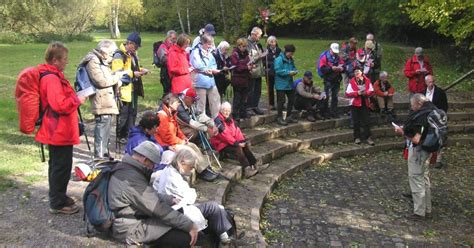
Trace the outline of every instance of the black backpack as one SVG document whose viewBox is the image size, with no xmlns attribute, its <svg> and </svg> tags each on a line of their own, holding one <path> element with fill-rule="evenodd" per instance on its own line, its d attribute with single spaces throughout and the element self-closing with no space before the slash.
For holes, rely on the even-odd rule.
<svg viewBox="0 0 474 248">
<path fill-rule="evenodd" d="M 87 234 L 90 235 L 96 233 L 109 233 L 111 227 L 115 218 L 113 212 L 110 208 L 108 202 L 108 187 L 111 176 L 117 169 L 118 160 L 114 161 L 106 161 L 95 167 L 102 169 L 101 170 L 97 177 L 92 180 L 86 188 L 83 196 L 84 212 L 83 220 L 85 221 Z"/>
<path fill-rule="evenodd" d="M 422 149 L 428 152 L 435 152 L 439 151 L 443 147 L 444 147 L 447 141 L 448 132 L 448 128 L 447 121 L 448 120 L 446 112 L 440 109 L 436 108 L 434 109 L 421 112 L 417 115 L 429 114 L 427 116 L 427 121 L 429 125 L 426 136 L 421 145 Z"/>
<path fill-rule="evenodd" d="M 151 63 L 157 67 L 161 67 L 160 68 L 164 66 L 163 60 L 162 62 L 160 59 L 157 53 L 160 46 L 162 45 L 163 41 L 158 41 L 153 43 L 153 63 Z"/>
</svg>

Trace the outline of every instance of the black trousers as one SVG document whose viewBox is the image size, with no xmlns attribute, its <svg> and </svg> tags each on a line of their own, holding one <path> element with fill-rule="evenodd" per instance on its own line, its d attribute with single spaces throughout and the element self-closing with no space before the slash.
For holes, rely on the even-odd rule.
<svg viewBox="0 0 474 248">
<path fill-rule="evenodd" d="M 68 184 L 71 176 L 71 172 L 73 159 L 73 146 L 59 146 L 49 145 L 48 177 L 49 185 L 49 201 L 51 209 L 60 209 L 66 206 L 67 197 L 66 193 Z"/>
<path fill-rule="evenodd" d="M 246 111 L 247 103 L 248 99 L 249 89 L 248 87 L 237 86 L 233 86 L 233 94 L 234 92 L 233 101 L 233 117 L 236 118 L 241 117 L 245 117 L 246 115 Z"/>
<path fill-rule="evenodd" d="M 260 77 L 258 78 L 252 78 L 249 87 L 249 93 L 248 108 L 257 108 L 261 97 L 262 83 L 262 78 Z"/>
<path fill-rule="evenodd" d="M 268 93 L 269 101 L 269 105 L 271 106 L 275 106 L 275 95 L 274 91 L 275 77 L 276 76 L 268 74 L 268 80 L 267 85 L 268 83 L 268 90 L 270 91 L 266 93 Z"/>
<path fill-rule="evenodd" d="M 153 242 L 149 243 L 149 247 L 164 248 L 179 248 L 190 247 L 191 237 L 189 233 L 178 229 L 173 228 L 160 237 L 160 238 Z"/>
<path fill-rule="evenodd" d="M 162 84 L 163 90 L 163 96 L 170 92 L 171 92 L 171 80 L 169 76 L 167 66 L 165 66 L 160 69 L 160 83 Z"/>
<path fill-rule="evenodd" d="M 237 159 L 243 168 L 245 168 L 248 166 L 255 165 L 257 161 L 254 155 L 249 148 L 248 144 L 243 148 L 239 146 L 233 146 L 229 145 L 222 150 L 220 151 L 222 152 L 229 156 Z"/>
<path fill-rule="evenodd" d="M 133 106 L 133 102 L 123 102 L 123 104 L 120 110 L 119 116 L 118 127 L 119 132 L 118 136 L 119 140 L 121 138 L 127 138 L 128 136 L 129 131 L 135 124 L 136 119 L 137 115 L 137 106 Z"/>
<path fill-rule="evenodd" d="M 295 91 L 293 90 L 277 90 L 277 113 L 278 111 L 277 117 L 282 118 L 283 114 L 283 107 L 285 103 L 285 95 L 288 100 L 287 107 L 287 118 L 290 117 L 291 117 L 292 110 L 293 108 Z"/>
<path fill-rule="evenodd" d="M 315 98 L 306 98 L 298 95 L 296 96 L 295 97 L 295 101 L 294 105 L 295 109 L 300 111 L 303 110 L 314 112 L 318 109 L 321 109 L 323 104 L 323 101 L 314 99 Z"/>
<path fill-rule="evenodd" d="M 325 81 L 324 82 L 324 91 L 326 95 L 326 99 L 324 99 L 324 112 L 328 112 L 330 109 L 331 113 L 337 113 L 338 98 L 338 94 L 340 87 L 340 81 L 335 82 Z M 329 97 L 331 98 L 330 108 L 329 106 Z"/>
<path fill-rule="evenodd" d="M 371 136 L 370 128 L 369 123 L 368 117 L 369 111 L 365 104 L 361 104 L 363 105 L 360 107 L 351 106 L 351 115 L 353 122 L 353 133 L 354 139 L 366 139 Z M 362 128 L 362 133 L 361 131 Z"/>
</svg>

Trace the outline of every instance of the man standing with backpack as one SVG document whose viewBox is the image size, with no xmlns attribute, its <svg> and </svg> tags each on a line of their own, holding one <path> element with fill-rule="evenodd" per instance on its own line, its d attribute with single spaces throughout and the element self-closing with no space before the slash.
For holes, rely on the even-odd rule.
<svg viewBox="0 0 474 248">
<path fill-rule="evenodd" d="M 120 100 L 121 104 L 117 128 L 117 138 L 121 144 L 125 144 L 127 140 L 129 130 L 135 125 L 136 118 L 137 114 L 138 96 L 144 97 L 144 92 L 142 80 L 142 76 L 148 74 L 150 70 L 140 67 L 137 52 L 141 45 L 141 38 L 138 33 L 134 32 L 127 37 L 127 41 L 120 45 L 119 49 L 114 54 L 112 62 L 112 72 L 122 71 L 126 72 L 121 79 L 122 85 L 120 88 Z"/>
<path fill-rule="evenodd" d="M 324 116 L 329 117 L 338 118 L 339 116 L 337 112 L 338 98 L 338 93 L 340 88 L 340 84 L 342 79 L 342 75 L 341 75 L 344 70 L 344 61 L 338 56 L 339 52 L 339 43 L 332 43 L 329 50 L 324 52 L 320 56 L 318 63 L 318 74 L 323 78 L 324 84 L 324 90 L 326 97 L 324 104 Z M 330 109 L 329 107 L 329 95 L 331 99 Z"/>
<path fill-rule="evenodd" d="M 156 55 L 156 61 L 154 61 L 155 66 L 159 67 L 160 69 L 160 81 L 163 87 L 163 96 L 170 92 L 171 92 L 171 80 L 168 73 L 167 64 L 167 59 L 168 51 L 172 45 L 176 43 L 177 37 L 177 33 L 173 30 L 169 30 L 167 33 L 166 39 L 163 41 L 156 51 L 154 51 L 155 55 L 154 56 Z"/>
<path fill-rule="evenodd" d="M 108 147 L 111 130 L 113 116 L 119 114 L 115 95 L 121 84 L 120 78 L 122 74 L 112 74 L 110 63 L 112 60 L 114 52 L 117 50 L 117 46 L 113 40 L 101 40 L 98 44 L 97 48 L 94 49 L 85 56 L 80 63 L 80 65 L 85 67 L 93 85 L 96 89 L 96 93 L 90 97 L 91 105 L 91 111 L 95 118 L 94 141 L 94 158 L 106 158 L 110 157 L 109 149 Z"/>
</svg>

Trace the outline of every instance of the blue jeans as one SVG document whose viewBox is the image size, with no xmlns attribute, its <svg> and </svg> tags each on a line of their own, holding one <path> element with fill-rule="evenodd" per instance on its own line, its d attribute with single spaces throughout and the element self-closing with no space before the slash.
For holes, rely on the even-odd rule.
<svg viewBox="0 0 474 248">
<path fill-rule="evenodd" d="M 340 86 L 340 81 L 334 82 L 324 81 L 324 91 L 326 95 L 326 99 L 324 101 L 324 112 L 328 113 L 329 109 L 331 113 L 335 113 L 337 112 L 338 98 L 338 94 Z M 329 96 L 331 97 L 331 101 L 330 108 L 330 110 L 328 106 L 329 104 Z"/>
</svg>

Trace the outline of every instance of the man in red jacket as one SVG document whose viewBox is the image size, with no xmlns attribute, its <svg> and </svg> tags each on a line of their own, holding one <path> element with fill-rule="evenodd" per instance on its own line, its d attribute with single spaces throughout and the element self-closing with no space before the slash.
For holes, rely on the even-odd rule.
<svg viewBox="0 0 474 248">
<path fill-rule="evenodd" d="M 427 75 L 433 75 L 432 67 L 430 63 L 428 57 L 423 56 L 423 48 L 418 47 L 415 49 L 415 53 L 412 58 L 408 59 L 405 65 L 404 72 L 405 76 L 409 79 L 408 85 L 408 89 L 410 93 L 410 99 L 413 94 L 419 93 L 424 94 L 425 88 L 426 90 L 425 77 Z"/>
</svg>

